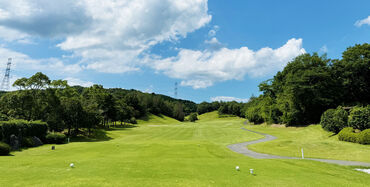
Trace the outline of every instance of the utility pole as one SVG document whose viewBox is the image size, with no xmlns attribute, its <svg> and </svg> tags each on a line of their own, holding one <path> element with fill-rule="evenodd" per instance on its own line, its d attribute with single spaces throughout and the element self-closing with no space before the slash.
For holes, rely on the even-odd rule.
<svg viewBox="0 0 370 187">
<path fill-rule="evenodd" d="M 9 84 L 10 70 L 12 59 L 13 58 L 8 58 L 8 60 L 5 73 L 2 83 L 0 87 L 0 90 L 4 90 L 5 91 L 9 90 Z"/>
</svg>

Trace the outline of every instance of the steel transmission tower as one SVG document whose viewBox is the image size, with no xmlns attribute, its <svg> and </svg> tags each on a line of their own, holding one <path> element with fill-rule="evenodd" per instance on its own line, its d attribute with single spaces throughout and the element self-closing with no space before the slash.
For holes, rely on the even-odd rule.
<svg viewBox="0 0 370 187">
<path fill-rule="evenodd" d="M 178 84 L 179 83 L 175 82 L 174 95 L 177 100 L 177 96 L 178 88 L 177 89 Z"/>
<path fill-rule="evenodd" d="M 4 77 L 1 85 L 0 90 L 4 90 L 5 91 L 9 90 L 9 84 L 10 70 L 12 58 L 8 58 L 7 66 L 6 69 Z"/>
</svg>

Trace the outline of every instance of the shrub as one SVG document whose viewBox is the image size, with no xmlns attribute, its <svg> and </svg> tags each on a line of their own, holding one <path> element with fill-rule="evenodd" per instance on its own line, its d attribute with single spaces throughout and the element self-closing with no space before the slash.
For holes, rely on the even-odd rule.
<svg viewBox="0 0 370 187">
<path fill-rule="evenodd" d="M 370 127 L 370 105 L 366 106 L 368 107 L 355 107 L 351 110 L 348 121 L 349 126 L 354 128 L 357 129 L 362 130 L 369 129 Z"/>
<path fill-rule="evenodd" d="M 35 144 L 32 138 L 33 137 L 23 137 L 22 140 L 22 144 L 21 142 L 22 147 L 35 147 Z"/>
<path fill-rule="evenodd" d="M 359 133 L 358 142 L 362 144 L 370 144 L 370 129 L 365 129 L 367 130 L 364 130 Z"/>
<path fill-rule="evenodd" d="M 197 119 L 198 121 L 197 114 L 198 113 L 191 113 L 189 117 L 189 121 L 191 122 L 195 122 Z"/>
<path fill-rule="evenodd" d="M 3 140 L 3 133 L 2 128 L 2 124 L 0 122 L 0 141 Z"/>
<path fill-rule="evenodd" d="M 46 136 L 48 128 L 47 123 L 40 121 L 30 121 L 29 124 L 27 131 L 27 136 L 35 136 L 41 139 L 44 139 L 45 135 Z"/>
<path fill-rule="evenodd" d="M 246 111 L 245 116 L 249 121 L 254 123 L 255 124 L 259 124 L 264 122 L 264 120 L 262 116 L 261 117 L 260 107 L 256 106 L 252 106 L 246 109 Z"/>
<path fill-rule="evenodd" d="M 66 135 L 62 133 L 60 133 L 54 132 L 56 133 L 51 133 L 46 135 L 46 139 L 47 143 L 54 144 L 62 144 L 66 143 Z"/>
<path fill-rule="evenodd" d="M 338 139 L 341 141 L 353 142 L 355 143 L 366 144 L 370 144 L 370 129 L 367 129 L 362 131 L 358 133 L 355 133 L 354 129 L 352 127 L 348 127 L 341 130 L 338 135 Z"/>
<path fill-rule="evenodd" d="M 4 156 L 2 155 L 8 155 L 9 154 L 11 149 L 9 145 L 5 143 L 1 142 L 0 143 L 0 155 Z"/>
<path fill-rule="evenodd" d="M 130 121 L 128 121 L 132 124 L 137 124 L 136 118 L 135 117 L 131 117 Z"/>
<path fill-rule="evenodd" d="M 9 121 L 5 121 L 1 122 L 1 126 L 2 130 L 3 138 L 5 142 L 9 142 L 10 140 L 10 136 L 13 134 L 17 136 L 25 129 L 26 129 L 27 123 L 27 121 L 25 120 L 11 120 Z"/>
<path fill-rule="evenodd" d="M 320 123 L 325 130 L 330 131 L 336 133 L 340 132 L 344 127 L 349 126 L 347 125 L 348 119 L 348 113 L 341 107 L 336 108 L 338 109 L 329 109 L 322 114 Z"/>
<path fill-rule="evenodd" d="M 47 130 L 48 128 L 46 123 L 45 122 L 37 121 L 15 120 L 12 120 L 8 121 L 4 121 L 0 122 L 0 130 L 2 133 L 2 139 L 8 142 L 11 135 L 13 134 L 17 136 L 21 133 L 23 137 L 30 136 L 35 136 L 41 139 L 45 139 L 46 133 L 47 135 Z"/>
<path fill-rule="evenodd" d="M 353 128 L 351 127 L 347 127 L 343 129 L 338 133 L 338 138 L 340 141 L 355 142 L 355 143 L 357 142 L 357 138 L 356 133 L 355 133 Z"/>
</svg>

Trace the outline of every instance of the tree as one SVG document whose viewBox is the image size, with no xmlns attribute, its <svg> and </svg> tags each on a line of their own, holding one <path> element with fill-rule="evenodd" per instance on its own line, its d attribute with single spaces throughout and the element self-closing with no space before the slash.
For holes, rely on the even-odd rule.
<svg viewBox="0 0 370 187">
<path fill-rule="evenodd" d="M 195 122 L 197 119 L 198 121 L 197 114 L 198 113 L 191 113 L 189 117 L 189 121 L 191 122 Z"/>
<path fill-rule="evenodd" d="M 63 108 L 64 112 L 64 114 L 63 118 L 67 127 L 68 131 L 68 136 L 72 136 L 71 131 L 73 127 L 75 130 L 75 135 L 78 134 L 79 128 L 81 127 L 80 124 L 82 124 L 85 118 L 84 119 L 85 114 L 82 107 L 80 100 L 80 99 L 77 94 L 76 96 L 70 97 L 63 97 L 61 100 L 61 104 Z"/>
<path fill-rule="evenodd" d="M 180 121 L 184 121 L 185 114 L 183 110 L 183 107 L 181 103 L 176 103 L 173 110 L 173 117 L 176 119 Z"/>
<path fill-rule="evenodd" d="M 340 90 L 341 91 L 335 94 L 342 94 L 340 100 L 345 102 L 343 103 L 348 105 L 365 104 L 370 104 L 370 44 L 366 43 L 361 45 L 356 45 L 352 47 L 347 48 L 347 50 L 343 52 L 342 59 L 333 64 L 334 74 L 336 79 L 341 81 Z"/>
</svg>

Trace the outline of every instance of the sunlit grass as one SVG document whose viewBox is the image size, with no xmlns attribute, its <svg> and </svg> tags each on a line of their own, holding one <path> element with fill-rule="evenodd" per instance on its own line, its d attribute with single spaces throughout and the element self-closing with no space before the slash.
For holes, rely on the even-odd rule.
<svg viewBox="0 0 370 187">
<path fill-rule="evenodd" d="M 109 140 L 90 142 L 74 142 L 64 145 L 56 145 L 56 150 L 51 150 L 51 145 L 45 145 L 41 147 L 28 149 L 21 152 L 12 152 L 14 156 L 0 157 L 0 186 L 364 186 L 370 183 L 370 178 L 368 174 L 356 171 L 351 167 L 346 167 L 307 160 L 266 160 L 250 158 L 230 151 L 225 145 L 262 138 L 262 136 L 242 130 L 244 120 L 236 117 L 217 119 L 217 113 L 210 113 L 199 116 L 200 120 L 194 123 L 188 122 L 182 123 L 167 117 L 150 116 L 146 121 L 139 121 L 138 127 L 130 128 L 117 128 L 106 131 Z M 249 168 L 255 169 L 256 175 L 249 174 Z M 69 163 L 74 163 L 76 168 L 70 168 Z M 234 170 L 237 165 L 242 169 L 239 171 Z"/>
<path fill-rule="evenodd" d="M 259 152 L 274 154 L 279 155 L 301 157 L 301 148 L 305 149 L 304 150 L 305 157 L 345 160 L 360 161 L 370 162 L 370 145 L 363 145 L 354 143 L 339 141 L 337 135 L 323 130 L 320 125 L 311 125 L 307 127 L 290 127 L 286 128 L 278 127 L 274 127 L 266 125 L 256 125 L 252 126 L 247 126 L 248 129 L 266 133 L 279 137 L 276 140 L 252 145 L 249 146 L 250 149 Z"/>
</svg>

